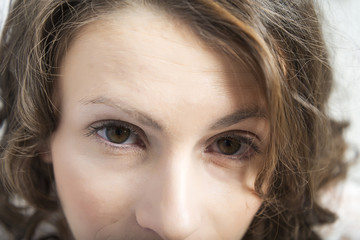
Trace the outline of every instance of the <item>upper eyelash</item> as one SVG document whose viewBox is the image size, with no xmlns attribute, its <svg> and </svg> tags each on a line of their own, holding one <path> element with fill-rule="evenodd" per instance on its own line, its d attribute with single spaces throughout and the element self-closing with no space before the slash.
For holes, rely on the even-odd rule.
<svg viewBox="0 0 360 240">
<path fill-rule="evenodd" d="M 138 144 L 142 149 L 147 147 L 147 140 L 146 136 L 142 131 L 141 133 L 141 129 L 137 129 L 137 127 L 129 123 L 119 120 L 103 120 L 91 124 L 87 129 L 85 136 L 88 137 L 95 135 L 99 141 L 105 148 L 110 150 L 113 152 L 122 151 L 129 146 L 126 145 L 113 143 L 105 139 L 104 139 L 98 135 L 98 131 L 102 130 L 107 127 L 122 127 L 130 129 L 132 135 L 133 134 L 137 136 L 140 140 Z"/>
<path fill-rule="evenodd" d="M 95 123 L 94 123 L 88 127 L 88 130 L 86 134 L 84 135 L 89 136 L 96 134 L 98 131 L 103 129 L 107 127 L 114 127 L 114 126 L 118 127 L 122 127 L 130 129 L 131 133 L 137 135 L 137 136 L 141 136 L 142 135 L 136 127 L 135 127 L 131 124 L 121 121 L 115 120 L 106 120 Z"/>
<path fill-rule="evenodd" d="M 230 138 L 238 140 L 243 143 L 244 142 L 254 149 L 255 152 L 257 153 L 261 153 L 260 147 L 255 143 L 254 142 L 253 138 L 243 136 L 243 135 L 236 134 L 233 132 L 228 132 L 216 136 L 215 135 L 214 140 L 211 141 L 211 144 L 223 138 Z M 243 133 L 248 135 L 253 133 L 245 132 Z M 257 136 L 253 136 L 256 138 L 257 138 Z"/>
</svg>

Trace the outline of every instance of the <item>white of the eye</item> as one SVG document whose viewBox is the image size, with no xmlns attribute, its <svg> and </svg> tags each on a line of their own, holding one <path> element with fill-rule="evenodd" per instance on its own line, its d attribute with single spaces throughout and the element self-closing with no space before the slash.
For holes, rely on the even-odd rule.
<svg viewBox="0 0 360 240">
<path fill-rule="evenodd" d="M 98 135 L 107 141 L 114 144 L 123 145 L 128 145 L 135 144 L 137 142 L 137 138 L 138 138 L 136 134 L 134 134 L 130 129 L 130 135 L 127 140 L 122 143 L 117 143 L 113 142 L 106 136 L 106 132 L 107 128 L 105 126 L 104 128 L 98 131 L 97 132 Z"/>
</svg>

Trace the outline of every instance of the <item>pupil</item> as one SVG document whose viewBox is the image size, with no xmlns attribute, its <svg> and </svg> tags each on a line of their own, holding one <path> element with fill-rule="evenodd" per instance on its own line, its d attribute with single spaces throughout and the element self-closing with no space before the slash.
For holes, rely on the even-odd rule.
<svg viewBox="0 0 360 240">
<path fill-rule="evenodd" d="M 130 131 L 128 128 L 118 127 L 108 127 L 106 130 L 106 136 L 109 140 L 111 142 L 115 143 L 120 144 L 126 141 L 130 136 Z"/>
<path fill-rule="evenodd" d="M 223 138 L 225 139 L 219 139 L 217 143 L 218 147 L 222 154 L 229 155 L 231 155 L 235 153 L 240 149 L 241 145 L 239 142 L 231 140 L 232 139 Z"/>
</svg>

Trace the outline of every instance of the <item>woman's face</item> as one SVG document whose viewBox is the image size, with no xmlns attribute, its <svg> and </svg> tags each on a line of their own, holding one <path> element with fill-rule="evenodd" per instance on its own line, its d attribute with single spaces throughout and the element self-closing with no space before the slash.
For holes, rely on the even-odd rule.
<svg viewBox="0 0 360 240">
<path fill-rule="evenodd" d="M 53 164 L 58 194 L 67 220 L 76 239 L 138 239 L 188 239 L 241 239 L 262 202 L 254 191 L 254 181 L 259 167 L 266 159 L 265 152 L 268 133 L 268 121 L 264 102 L 253 75 L 243 67 L 235 66 L 230 60 L 215 53 L 213 49 L 204 45 L 183 23 L 176 22 L 157 12 L 139 8 L 116 14 L 88 25 L 74 40 L 62 62 L 58 86 L 61 114 L 59 126 L 52 138 L 50 160 Z"/>
</svg>

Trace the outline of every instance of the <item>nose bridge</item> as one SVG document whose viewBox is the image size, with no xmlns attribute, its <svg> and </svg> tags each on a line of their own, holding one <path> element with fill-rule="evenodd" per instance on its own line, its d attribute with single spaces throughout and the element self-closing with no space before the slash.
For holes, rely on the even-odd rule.
<svg viewBox="0 0 360 240">
<path fill-rule="evenodd" d="M 159 161 L 153 176 L 146 184 L 146 195 L 142 200 L 141 206 L 137 211 L 137 219 L 139 224 L 145 228 L 149 228 L 158 233 L 163 239 L 185 239 L 200 227 L 201 221 L 200 199 L 198 194 L 199 190 L 196 186 L 197 179 L 196 169 L 194 161 L 189 154 L 170 154 L 167 158 Z"/>
</svg>

